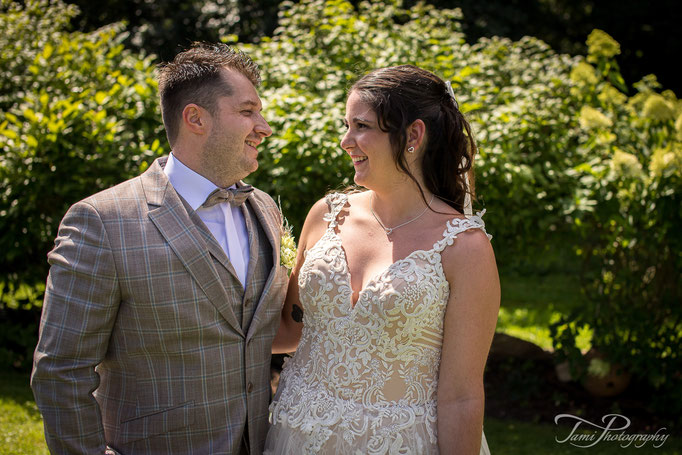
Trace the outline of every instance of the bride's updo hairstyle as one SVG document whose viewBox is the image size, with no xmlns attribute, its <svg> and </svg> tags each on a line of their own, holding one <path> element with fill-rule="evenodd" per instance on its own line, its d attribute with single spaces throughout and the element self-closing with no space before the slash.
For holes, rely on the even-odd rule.
<svg viewBox="0 0 682 455">
<path fill-rule="evenodd" d="M 473 163 L 476 147 L 469 124 L 456 106 L 445 82 L 437 76 L 427 71 L 411 65 L 403 65 L 377 69 L 365 75 L 352 86 L 349 93 L 356 93 L 364 103 L 368 104 L 377 115 L 379 128 L 389 134 L 396 166 L 419 185 L 418 181 L 409 170 L 406 157 L 407 127 L 420 118 L 427 128 L 421 163 L 421 171 L 426 188 L 458 211 L 464 214 L 464 202 L 467 191 L 474 199 Z M 424 201 L 424 194 L 420 186 Z"/>
</svg>

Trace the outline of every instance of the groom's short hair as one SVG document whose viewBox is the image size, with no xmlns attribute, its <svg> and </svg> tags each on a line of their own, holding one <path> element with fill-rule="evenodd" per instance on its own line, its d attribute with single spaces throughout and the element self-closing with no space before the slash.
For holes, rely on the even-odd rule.
<svg viewBox="0 0 682 455">
<path fill-rule="evenodd" d="M 216 115 L 218 103 L 219 96 L 228 96 L 232 95 L 232 89 L 222 76 L 221 70 L 226 67 L 237 71 L 244 75 L 255 86 L 260 85 L 261 79 L 259 67 L 248 55 L 241 51 L 222 43 L 214 44 L 196 42 L 188 49 L 178 54 L 171 62 L 160 65 L 158 72 L 159 93 L 163 120 L 169 142 L 172 148 L 178 134 L 183 110 L 187 104 L 194 103 L 206 109 L 212 115 Z"/>
</svg>

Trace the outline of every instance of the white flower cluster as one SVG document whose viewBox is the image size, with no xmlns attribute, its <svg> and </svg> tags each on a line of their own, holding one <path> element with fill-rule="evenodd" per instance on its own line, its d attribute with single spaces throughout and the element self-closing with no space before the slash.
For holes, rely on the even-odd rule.
<svg viewBox="0 0 682 455">
<path fill-rule="evenodd" d="M 291 231 L 291 227 L 286 223 L 282 233 L 280 253 L 280 264 L 287 268 L 290 275 L 296 264 L 297 248 L 296 243 Z"/>
<path fill-rule="evenodd" d="M 290 276 L 296 264 L 297 254 L 297 247 L 295 239 L 292 232 L 292 228 L 282 213 L 281 202 L 279 204 L 280 213 L 283 220 L 283 225 L 281 230 L 280 249 L 280 265 L 284 266 L 287 270 Z"/>
</svg>

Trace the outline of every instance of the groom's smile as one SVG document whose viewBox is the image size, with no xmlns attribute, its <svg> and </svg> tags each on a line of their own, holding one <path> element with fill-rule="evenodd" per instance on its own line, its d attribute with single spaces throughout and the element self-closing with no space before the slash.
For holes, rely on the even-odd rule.
<svg viewBox="0 0 682 455">
<path fill-rule="evenodd" d="M 232 90 L 232 94 L 228 96 L 222 96 L 218 101 L 218 110 L 212 120 L 212 124 L 209 136 L 204 147 L 204 154 L 216 174 L 221 174 L 219 186 L 225 187 L 243 179 L 258 168 L 258 147 L 264 138 L 272 134 L 271 128 L 261 114 L 262 104 L 254 86 L 245 76 L 238 72 L 225 69 L 223 73 L 223 77 Z"/>
</svg>

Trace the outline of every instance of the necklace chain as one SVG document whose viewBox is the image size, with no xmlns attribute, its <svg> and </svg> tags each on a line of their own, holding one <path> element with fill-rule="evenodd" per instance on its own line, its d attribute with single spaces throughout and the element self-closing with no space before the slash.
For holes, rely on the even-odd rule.
<svg viewBox="0 0 682 455">
<path fill-rule="evenodd" d="M 370 206 L 370 210 L 375 219 L 384 230 L 387 235 L 391 235 L 394 230 L 404 226 L 418 219 L 426 213 L 434 199 L 435 195 L 434 193 L 431 199 L 427 206 L 420 214 L 413 218 L 392 228 L 387 228 L 382 222 L 378 216 L 373 210 L 374 192 L 371 196 Z"/>
</svg>

